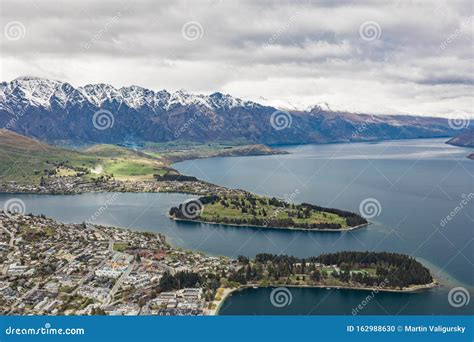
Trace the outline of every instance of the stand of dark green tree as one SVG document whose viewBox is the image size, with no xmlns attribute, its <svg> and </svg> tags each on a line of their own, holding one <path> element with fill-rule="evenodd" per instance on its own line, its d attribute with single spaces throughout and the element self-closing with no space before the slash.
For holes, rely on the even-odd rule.
<svg viewBox="0 0 474 342">
<path fill-rule="evenodd" d="M 244 214 L 252 214 L 253 217 L 232 218 L 216 216 L 212 218 L 212 222 L 225 224 L 244 225 L 250 225 L 266 227 L 281 227 L 311 229 L 341 229 L 340 223 L 307 223 L 294 221 L 294 218 L 310 218 L 313 211 L 335 214 L 346 219 L 347 226 L 352 227 L 367 224 L 367 220 L 358 214 L 333 208 L 326 208 L 305 203 L 301 204 L 290 204 L 275 198 L 270 198 L 258 197 L 251 195 L 246 196 L 245 200 L 234 197 L 224 198 L 216 195 L 199 197 L 199 202 L 204 205 L 219 202 L 225 206 L 234 206 Z M 261 210 L 257 207 L 257 202 L 263 205 L 267 205 L 282 210 L 288 210 L 288 218 L 278 218 L 267 213 L 265 209 Z M 169 212 L 170 216 L 180 219 L 187 219 L 185 212 L 185 204 L 181 204 L 177 207 L 172 207 Z M 195 220 L 202 220 L 201 216 L 197 216 Z"/>
<path fill-rule="evenodd" d="M 232 273 L 229 280 L 238 282 L 242 284 L 253 283 L 270 278 L 275 279 L 287 278 L 293 275 L 307 275 L 316 283 L 329 276 L 316 268 L 315 264 L 328 265 L 335 265 L 342 271 L 331 273 L 331 276 L 343 282 L 350 282 L 368 286 L 381 286 L 389 288 L 403 288 L 412 285 L 422 285 L 432 283 L 433 279 L 428 269 L 412 257 L 402 254 L 383 252 L 367 252 L 344 251 L 335 253 L 323 254 L 317 257 L 299 258 L 284 255 L 262 254 L 257 255 L 253 263 L 248 258 L 240 256 L 239 261 L 246 266 Z M 376 275 L 350 271 L 363 268 L 376 268 Z"/>
</svg>

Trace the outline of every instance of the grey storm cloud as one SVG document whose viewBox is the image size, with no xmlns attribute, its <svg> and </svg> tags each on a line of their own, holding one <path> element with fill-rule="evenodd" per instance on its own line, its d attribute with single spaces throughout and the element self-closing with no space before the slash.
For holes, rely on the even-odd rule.
<svg viewBox="0 0 474 342">
<path fill-rule="evenodd" d="M 25 75 L 48 77 L 67 81 L 75 85 L 102 82 L 119 86 L 136 84 L 155 89 L 185 89 L 195 92 L 225 91 L 233 95 L 282 106 L 305 107 L 315 103 L 328 102 L 332 108 L 381 113 L 409 113 L 425 115 L 447 115 L 456 109 L 472 113 L 473 29 L 473 6 L 471 1 L 418 1 L 414 0 L 376 1 L 232 1 L 228 0 L 186 1 L 144 1 L 6 0 L 1 3 L 1 21 L 3 33 L 0 39 L 2 81 Z"/>
</svg>

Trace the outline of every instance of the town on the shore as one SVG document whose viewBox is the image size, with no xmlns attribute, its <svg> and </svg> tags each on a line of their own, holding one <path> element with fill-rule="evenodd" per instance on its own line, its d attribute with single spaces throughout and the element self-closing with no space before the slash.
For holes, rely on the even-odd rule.
<svg viewBox="0 0 474 342">
<path fill-rule="evenodd" d="M 1 313 L 13 315 L 24 314 L 81 315 L 105 314 L 110 315 L 192 315 L 213 314 L 213 301 L 219 284 L 218 279 L 206 278 L 197 275 L 226 275 L 238 266 L 238 261 L 223 257 L 215 257 L 181 250 L 168 246 L 163 235 L 88 224 L 65 224 L 40 216 L 0 213 L 0 293 Z M 202 278 L 207 280 L 201 285 Z"/>
<path fill-rule="evenodd" d="M 250 194 L 244 190 L 228 188 L 199 180 L 193 177 L 183 178 L 188 176 L 179 175 L 177 179 L 158 179 L 132 180 L 120 180 L 108 175 L 104 175 L 93 179 L 86 179 L 80 176 L 52 177 L 42 177 L 40 183 L 22 183 L 14 181 L 4 182 L 0 183 L 0 192 L 5 193 L 59 194 L 68 195 L 95 192 L 150 192 L 183 193 L 201 195 L 219 194 L 222 195 L 235 195 Z"/>
<path fill-rule="evenodd" d="M 412 258 L 400 254 L 367 252 L 343 252 L 323 255 L 306 259 L 283 256 L 260 254 L 253 260 L 240 256 L 235 259 L 222 256 L 210 256 L 170 246 L 163 235 L 151 232 L 145 232 L 97 225 L 92 222 L 69 224 L 58 222 L 40 215 L 0 212 L 0 299 L 1 315 L 211 315 L 216 314 L 227 295 L 234 290 L 251 286 L 325 286 L 343 288 L 376 288 L 380 290 L 401 291 L 431 287 L 434 283 L 428 270 Z"/>
</svg>

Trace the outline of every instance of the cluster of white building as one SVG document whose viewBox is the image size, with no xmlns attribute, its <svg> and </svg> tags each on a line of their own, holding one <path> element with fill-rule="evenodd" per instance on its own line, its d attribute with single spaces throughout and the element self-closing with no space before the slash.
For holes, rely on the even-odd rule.
<svg viewBox="0 0 474 342">
<path fill-rule="evenodd" d="M 158 297 L 152 300 L 148 303 L 153 312 L 153 310 L 166 309 L 191 309 L 198 310 L 203 308 L 204 301 L 202 297 L 203 293 L 202 288 L 187 288 L 171 292 L 163 292 L 158 295 Z"/>
<path fill-rule="evenodd" d="M 126 270 L 130 263 L 134 259 L 132 255 L 116 252 L 111 259 L 106 262 L 102 267 L 95 270 L 95 275 L 98 277 L 103 277 L 116 279 Z"/>
</svg>

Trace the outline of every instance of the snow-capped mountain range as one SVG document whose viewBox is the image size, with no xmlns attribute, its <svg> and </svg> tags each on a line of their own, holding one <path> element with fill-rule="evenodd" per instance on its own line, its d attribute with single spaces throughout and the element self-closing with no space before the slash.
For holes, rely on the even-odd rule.
<svg viewBox="0 0 474 342">
<path fill-rule="evenodd" d="M 389 115 L 382 116 L 331 111 L 326 104 L 317 104 L 307 111 L 280 111 L 276 108 L 237 98 L 217 92 L 210 95 L 195 95 L 181 90 L 171 93 L 165 90 L 155 91 L 138 86 L 123 87 L 118 89 L 108 84 L 93 84 L 75 88 L 68 83 L 35 77 L 21 77 L 9 82 L 0 82 L 0 128 L 6 128 L 21 134 L 52 142 L 63 142 L 85 144 L 94 143 L 157 142 L 181 139 L 196 141 L 243 141 L 269 144 L 318 143 L 430 137 L 452 136 L 459 132 L 452 129 L 446 119 L 411 116 Z M 107 117 L 98 117 L 99 112 Z"/>
<path fill-rule="evenodd" d="M 9 110 L 10 105 L 16 105 L 18 99 L 27 101 L 29 105 L 50 108 L 54 103 L 65 109 L 69 106 L 77 104 L 83 105 L 87 103 L 100 108 L 104 103 L 117 101 L 137 110 L 145 106 L 162 110 L 169 110 L 177 106 L 189 106 L 194 105 L 206 107 L 210 109 L 224 108 L 228 109 L 236 107 L 254 107 L 255 103 L 243 100 L 216 92 L 208 96 L 191 94 L 181 90 L 171 93 L 165 90 L 155 91 L 134 85 L 117 89 L 109 84 L 92 84 L 81 87 L 75 88 L 68 83 L 34 77 L 21 77 L 9 82 L 1 82 L 0 87 L 0 108 Z"/>
</svg>

